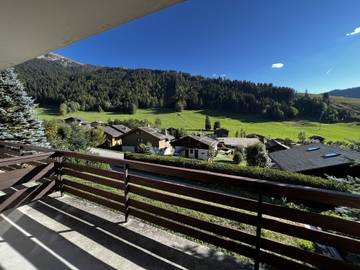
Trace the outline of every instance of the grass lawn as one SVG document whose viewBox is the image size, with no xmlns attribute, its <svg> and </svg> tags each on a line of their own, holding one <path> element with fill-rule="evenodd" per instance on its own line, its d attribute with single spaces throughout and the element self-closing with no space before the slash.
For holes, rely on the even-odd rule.
<svg viewBox="0 0 360 270">
<path fill-rule="evenodd" d="M 161 120 L 162 126 L 166 128 L 170 127 L 190 129 L 204 129 L 205 115 L 209 115 L 212 123 L 217 120 L 221 121 L 221 126 L 230 130 L 230 136 L 234 136 L 236 131 L 244 128 L 247 134 L 256 133 L 275 138 L 289 138 L 297 141 L 297 136 L 300 131 L 305 131 L 307 136 L 318 135 L 325 137 L 329 141 L 360 139 L 360 127 L 359 123 L 347 123 L 325 124 L 316 122 L 304 121 L 268 121 L 252 115 L 235 114 L 202 110 L 186 110 L 180 113 L 169 110 L 161 109 L 138 109 L 135 115 L 113 113 L 111 112 L 78 112 L 66 115 L 65 117 L 58 115 L 57 111 L 53 108 L 37 108 L 39 119 L 47 120 L 55 118 L 61 119 L 73 116 L 80 117 L 87 121 L 102 121 L 106 122 L 109 119 L 128 119 L 132 118 L 139 119 L 146 119 L 153 122 L 158 116 Z"/>
</svg>

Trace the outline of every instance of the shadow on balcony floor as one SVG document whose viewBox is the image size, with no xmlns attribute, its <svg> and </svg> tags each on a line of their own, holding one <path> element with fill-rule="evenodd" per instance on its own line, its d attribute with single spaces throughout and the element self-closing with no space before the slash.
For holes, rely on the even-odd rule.
<svg viewBox="0 0 360 270">
<path fill-rule="evenodd" d="M 97 206 L 88 202 L 69 196 L 58 198 L 49 198 L 5 213 L 0 216 L 0 269 L 120 269 L 208 269 L 252 269 L 251 265 L 236 259 L 144 223 L 131 219 L 124 225 L 122 215 Z"/>
</svg>

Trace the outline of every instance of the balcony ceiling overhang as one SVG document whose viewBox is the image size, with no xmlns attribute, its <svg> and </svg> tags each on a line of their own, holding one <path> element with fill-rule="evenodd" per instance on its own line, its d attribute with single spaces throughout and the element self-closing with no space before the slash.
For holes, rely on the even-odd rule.
<svg viewBox="0 0 360 270">
<path fill-rule="evenodd" d="M 182 1 L 183 0 L 2 0 L 0 3 L 0 69 L 10 67 L 62 47 L 90 36 L 167 7 Z"/>
</svg>

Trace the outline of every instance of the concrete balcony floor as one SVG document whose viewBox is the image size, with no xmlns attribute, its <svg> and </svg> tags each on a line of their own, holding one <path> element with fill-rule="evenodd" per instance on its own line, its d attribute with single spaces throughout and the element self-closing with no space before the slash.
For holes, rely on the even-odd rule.
<svg viewBox="0 0 360 270">
<path fill-rule="evenodd" d="M 135 219 L 129 219 L 128 223 L 123 222 L 124 218 L 121 214 L 105 209 L 94 204 L 65 194 L 62 198 L 56 193 L 49 198 L 0 214 L 0 269 L 49 269 L 53 270 L 60 269 L 157 269 L 252 269 L 252 265 L 208 248 Z"/>
</svg>

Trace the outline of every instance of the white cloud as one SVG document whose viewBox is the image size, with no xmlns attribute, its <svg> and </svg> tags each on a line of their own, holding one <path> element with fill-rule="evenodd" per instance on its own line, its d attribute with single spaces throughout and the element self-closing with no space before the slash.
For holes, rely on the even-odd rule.
<svg viewBox="0 0 360 270">
<path fill-rule="evenodd" d="M 273 65 L 272 63 L 272 68 L 276 69 L 280 69 L 284 67 L 284 64 L 282 63 L 274 63 Z"/>
<path fill-rule="evenodd" d="M 351 33 L 347 33 L 346 36 L 351 36 L 355 35 L 360 34 L 360 27 L 358 27 L 354 29 Z"/>
</svg>

